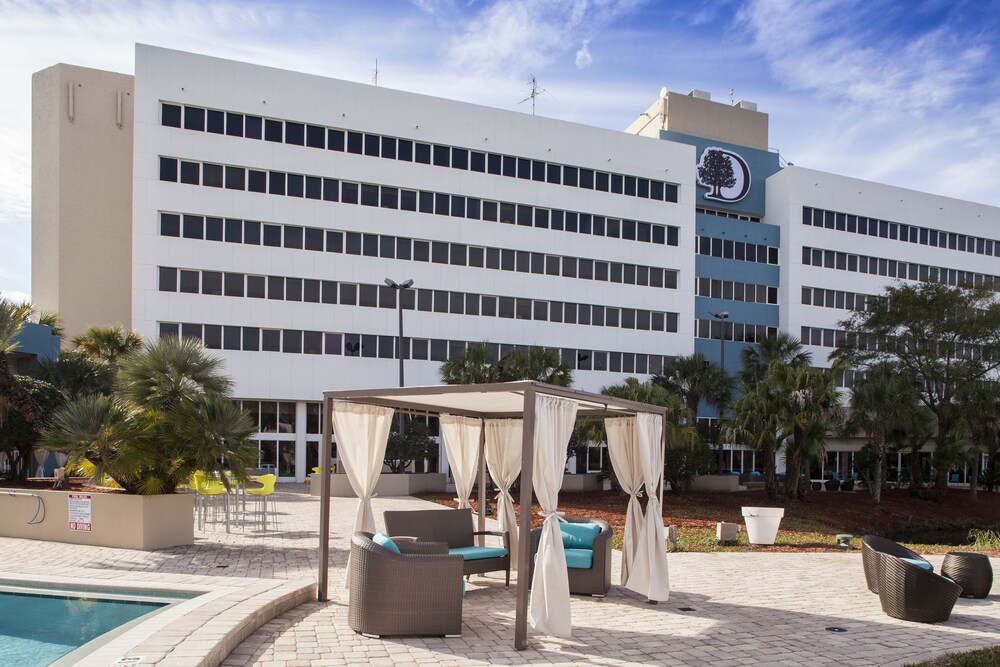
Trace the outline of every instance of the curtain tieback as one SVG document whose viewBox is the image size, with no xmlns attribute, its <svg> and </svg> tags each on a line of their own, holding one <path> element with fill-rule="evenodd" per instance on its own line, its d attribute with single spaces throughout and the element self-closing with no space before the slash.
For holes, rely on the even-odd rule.
<svg viewBox="0 0 1000 667">
<path fill-rule="evenodd" d="M 499 502 L 502 497 L 506 497 L 512 502 L 514 502 L 509 490 L 505 489 L 498 492 L 494 498 L 495 502 Z"/>
<path fill-rule="evenodd" d="M 550 516 L 555 516 L 559 522 L 565 522 L 564 515 L 565 517 L 565 512 L 557 511 L 554 510 L 550 511 L 545 510 L 541 510 L 538 515 L 546 519 Z"/>
</svg>

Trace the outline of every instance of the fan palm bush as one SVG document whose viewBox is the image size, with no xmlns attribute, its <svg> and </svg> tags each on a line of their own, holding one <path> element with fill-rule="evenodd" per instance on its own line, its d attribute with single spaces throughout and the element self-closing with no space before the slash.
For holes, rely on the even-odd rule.
<svg viewBox="0 0 1000 667">
<path fill-rule="evenodd" d="M 110 395 L 86 395 L 69 402 L 57 411 L 44 438 L 45 448 L 68 454 L 70 466 L 91 462 L 95 479 L 109 478 L 128 493 L 146 495 L 172 493 L 197 470 L 218 474 L 228 470 L 232 479 L 240 483 L 248 481 L 247 469 L 257 464 L 257 448 L 252 436 L 255 431 L 253 423 L 228 397 L 232 382 L 222 373 L 222 361 L 208 354 L 198 341 L 164 338 L 118 359 L 119 367 L 114 392 Z"/>
</svg>

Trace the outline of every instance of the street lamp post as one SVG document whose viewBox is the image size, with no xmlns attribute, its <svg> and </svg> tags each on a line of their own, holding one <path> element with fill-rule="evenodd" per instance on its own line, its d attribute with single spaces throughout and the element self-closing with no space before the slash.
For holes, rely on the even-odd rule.
<svg viewBox="0 0 1000 667">
<path fill-rule="evenodd" d="M 397 298 L 398 322 L 398 335 L 396 345 L 396 352 L 399 363 L 399 386 L 404 387 L 404 362 L 403 351 L 404 347 L 402 306 L 403 292 L 413 286 L 414 282 L 411 278 L 402 283 L 398 283 L 386 277 L 384 282 L 389 287 L 398 291 Z"/>
<path fill-rule="evenodd" d="M 398 334 L 396 345 L 396 353 L 399 363 L 399 386 L 404 387 L 404 357 L 403 353 L 404 347 L 403 324 L 402 303 L 404 291 L 412 287 L 414 283 L 413 279 L 409 279 L 401 283 L 398 283 L 387 277 L 384 282 L 390 288 L 397 290 Z M 405 437 L 404 415 L 400 412 L 398 429 L 400 438 Z"/>
<path fill-rule="evenodd" d="M 710 311 L 709 314 L 720 322 L 720 368 L 725 374 L 725 349 L 724 345 L 725 341 L 726 321 L 729 317 L 729 311 L 714 312 Z M 717 437 L 717 458 L 718 474 L 722 476 L 724 467 L 724 461 L 723 446 L 721 438 Z M 719 417 L 721 420 L 721 405 Z M 717 429 L 717 434 L 722 432 Z"/>
</svg>

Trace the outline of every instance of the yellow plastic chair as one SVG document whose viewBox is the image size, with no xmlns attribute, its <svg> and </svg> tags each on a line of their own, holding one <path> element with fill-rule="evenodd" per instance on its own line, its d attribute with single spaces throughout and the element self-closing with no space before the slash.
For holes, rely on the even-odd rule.
<svg viewBox="0 0 1000 667">
<path fill-rule="evenodd" d="M 196 471 L 191 477 L 193 487 L 200 498 L 199 508 L 200 506 L 199 529 L 204 530 L 209 499 L 213 497 L 220 498 L 224 512 L 226 532 L 230 532 L 228 493 L 226 486 L 220 481 L 211 479 L 202 471 Z M 212 508 L 216 514 L 219 507 L 216 506 Z"/>
<path fill-rule="evenodd" d="M 269 512 L 272 514 L 275 526 L 277 522 L 277 515 L 274 500 L 270 498 L 273 495 L 277 478 L 274 474 L 257 476 L 254 480 L 262 486 L 245 489 L 245 493 L 255 498 L 255 503 L 261 503 L 260 514 L 263 530 L 267 530 L 267 516 Z"/>
</svg>

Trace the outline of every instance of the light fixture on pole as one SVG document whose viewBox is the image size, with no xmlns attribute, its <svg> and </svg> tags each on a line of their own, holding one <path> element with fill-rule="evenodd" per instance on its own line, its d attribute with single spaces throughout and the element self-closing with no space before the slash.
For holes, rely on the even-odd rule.
<svg viewBox="0 0 1000 667">
<path fill-rule="evenodd" d="M 403 352 L 404 348 L 402 302 L 404 291 L 412 287 L 414 283 L 413 279 L 406 280 L 401 283 L 398 283 L 387 277 L 384 282 L 390 288 L 397 290 L 398 334 L 396 345 L 396 354 L 399 361 L 399 386 L 404 387 L 404 356 Z M 398 420 L 398 431 L 400 438 L 405 437 L 405 422 L 403 414 L 400 412 Z"/>
<path fill-rule="evenodd" d="M 709 315 L 720 321 L 720 359 L 719 366 L 723 373 L 725 373 L 725 343 L 726 321 L 729 317 L 729 311 L 714 312 L 709 311 Z M 723 474 L 724 463 L 723 446 L 720 438 L 718 438 L 717 447 L 717 462 L 719 475 Z M 721 405 L 719 417 L 721 418 Z"/>
<path fill-rule="evenodd" d="M 409 279 L 401 283 L 398 283 L 387 277 L 384 282 L 389 287 L 398 291 L 397 299 L 398 321 L 398 334 L 396 348 L 396 354 L 399 361 L 399 386 L 404 387 L 404 357 L 403 352 L 404 346 L 402 306 L 403 292 L 413 286 L 414 281 Z"/>
<path fill-rule="evenodd" d="M 709 314 L 714 318 L 720 321 L 720 367 L 724 372 L 725 368 L 725 350 L 724 346 L 726 327 L 726 321 L 729 317 L 729 311 L 715 312 L 709 311 Z"/>
</svg>

